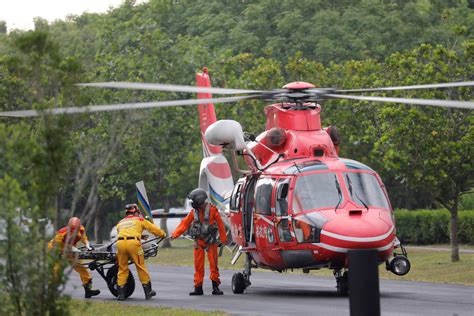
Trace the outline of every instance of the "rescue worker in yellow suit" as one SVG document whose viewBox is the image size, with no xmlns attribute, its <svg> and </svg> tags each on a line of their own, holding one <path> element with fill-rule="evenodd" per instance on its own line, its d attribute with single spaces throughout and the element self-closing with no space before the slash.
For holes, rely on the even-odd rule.
<svg viewBox="0 0 474 316">
<path fill-rule="evenodd" d="M 66 252 L 66 259 L 71 262 L 74 270 L 79 273 L 85 292 L 85 299 L 99 294 L 101 290 L 92 290 L 92 276 L 87 268 L 79 264 L 78 260 L 75 258 L 74 253 L 80 251 L 76 248 L 76 244 L 80 241 L 86 246 L 87 250 L 93 250 L 87 238 L 84 226 L 81 225 L 80 219 L 76 217 L 72 217 L 68 222 L 68 225 L 58 230 L 55 236 L 48 244 L 48 249 L 50 250 L 57 249 L 61 256 L 64 256 L 64 252 Z M 57 274 L 59 269 L 59 265 L 55 265 L 54 269 L 54 273 Z"/>
<path fill-rule="evenodd" d="M 218 265 L 217 236 L 218 231 L 221 244 L 225 244 L 227 240 L 225 228 L 217 208 L 213 205 L 207 202 L 208 197 L 205 190 L 199 188 L 192 191 L 188 196 L 192 203 L 193 209 L 181 222 L 171 236 L 173 239 L 177 238 L 187 230 L 189 229 L 189 233 L 195 241 L 194 256 L 195 273 L 194 274 L 194 291 L 189 293 L 189 295 L 203 295 L 203 286 L 205 258 L 204 251 L 207 251 L 210 268 L 210 277 L 213 289 L 212 295 L 222 295 L 223 293 L 219 288 L 220 282 Z"/>
<path fill-rule="evenodd" d="M 139 278 L 144 288 L 145 298 L 148 300 L 157 294 L 152 288 L 150 278 L 144 262 L 144 254 L 141 243 L 141 238 L 143 230 L 147 230 L 151 233 L 160 237 L 166 237 L 165 233 L 155 225 L 139 216 L 138 206 L 135 204 L 128 204 L 125 208 L 127 216 L 117 224 L 118 241 L 117 242 L 117 259 L 119 268 L 117 277 L 118 293 L 118 300 L 125 300 L 125 286 L 127 282 L 129 274 L 129 268 L 128 264 L 129 258 L 133 261 L 136 267 Z"/>
</svg>

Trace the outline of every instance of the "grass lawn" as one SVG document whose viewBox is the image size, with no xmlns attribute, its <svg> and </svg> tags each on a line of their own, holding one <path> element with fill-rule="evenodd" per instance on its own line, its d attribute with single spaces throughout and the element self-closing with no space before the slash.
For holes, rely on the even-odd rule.
<svg viewBox="0 0 474 316">
<path fill-rule="evenodd" d="M 400 277 L 395 275 L 390 272 L 385 270 L 385 266 L 381 265 L 379 270 L 381 279 L 420 281 L 446 283 L 452 283 L 470 285 L 474 285 L 474 254 L 470 253 L 460 253 L 460 262 L 452 263 L 450 259 L 450 252 L 429 250 L 421 248 L 411 249 L 408 246 L 408 257 L 411 263 L 411 270 L 407 275 Z M 146 262 L 150 263 L 155 263 L 165 265 L 170 265 L 189 266 L 193 265 L 193 242 L 181 239 L 173 241 L 173 248 L 161 248 L 158 253 L 157 257 L 151 259 Z M 229 269 L 242 270 L 244 261 L 242 256 L 234 267 L 230 263 L 232 255 L 229 251 L 225 249 L 222 257 L 219 258 L 219 267 L 222 269 Z M 332 275 L 332 270 L 326 269 L 322 269 L 318 271 L 309 272 L 314 275 Z M 302 273 L 302 270 L 295 270 L 295 273 Z M 267 270 L 256 269 L 263 271 L 269 271 Z M 472 249 L 471 246 L 466 248 Z"/>
<path fill-rule="evenodd" d="M 136 305 L 130 305 L 111 302 L 87 301 L 87 302 L 79 300 L 72 300 L 70 304 L 70 310 L 73 316 L 92 315 L 118 315 L 122 316 L 159 315 L 188 316 L 201 316 L 210 315 L 214 316 L 223 315 L 229 315 L 223 312 L 205 312 L 186 309 L 159 307 L 147 307 Z"/>
</svg>

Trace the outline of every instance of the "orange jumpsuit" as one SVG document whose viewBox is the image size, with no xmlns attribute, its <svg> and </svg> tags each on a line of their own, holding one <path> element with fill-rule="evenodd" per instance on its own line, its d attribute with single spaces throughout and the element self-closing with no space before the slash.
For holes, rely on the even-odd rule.
<svg viewBox="0 0 474 316">
<path fill-rule="evenodd" d="M 150 283 L 150 278 L 144 262 L 144 253 L 141 244 L 141 238 L 143 230 L 147 230 L 153 234 L 164 238 L 166 235 L 163 231 L 153 224 L 148 221 L 136 216 L 130 215 L 121 220 L 117 225 L 118 238 L 117 245 L 117 259 L 119 268 L 117 278 L 117 284 L 122 287 L 126 285 L 129 274 L 128 260 L 131 258 L 135 265 L 138 273 L 139 278 L 142 284 L 146 284 Z"/>
<path fill-rule="evenodd" d="M 84 226 L 81 225 L 78 231 L 77 236 L 73 239 L 69 240 L 68 233 L 68 227 L 64 227 L 57 231 L 56 235 L 53 239 L 49 241 L 48 245 L 48 249 L 51 250 L 55 247 L 59 247 L 59 251 L 62 256 L 65 246 L 70 251 L 72 246 L 76 246 L 77 242 L 81 241 L 84 245 L 88 244 L 88 240 L 86 235 Z M 72 264 L 74 270 L 79 273 L 81 280 L 83 284 L 87 284 L 92 278 L 91 274 L 87 268 L 79 264 L 80 262 L 75 259 L 73 253 L 68 253 L 67 258 Z M 60 267 L 58 263 L 54 267 L 54 273 L 57 274 Z"/>
<path fill-rule="evenodd" d="M 220 284 L 218 264 L 218 257 L 217 244 L 215 243 L 208 244 L 203 239 L 198 239 L 194 251 L 194 263 L 195 267 L 194 280 L 194 286 L 198 287 L 202 286 L 204 277 L 204 269 L 205 259 L 204 250 L 207 248 L 210 271 L 210 279 L 218 284 Z M 209 220 L 210 225 L 217 223 L 221 242 L 225 244 L 227 240 L 225 228 L 224 226 L 218 210 L 214 205 L 210 205 Z M 177 238 L 189 229 L 194 220 L 194 210 L 191 210 L 187 216 L 183 219 L 172 235 L 173 238 Z M 204 210 L 198 210 L 198 212 L 201 223 L 204 221 Z"/>
</svg>

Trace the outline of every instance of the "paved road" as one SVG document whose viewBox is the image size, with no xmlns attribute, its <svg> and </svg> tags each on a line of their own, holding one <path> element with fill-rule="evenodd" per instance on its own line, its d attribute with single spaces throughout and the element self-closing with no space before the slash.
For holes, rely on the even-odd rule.
<svg viewBox="0 0 474 316">
<path fill-rule="evenodd" d="M 207 279 L 204 286 L 205 295 L 201 297 L 189 297 L 188 292 L 192 289 L 193 281 L 193 267 L 183 267 L 148 265 L 154 287 L 159 294 L 153 299 L 148 301 L 144 301 L 142 288 L 138 286 L 132 296 L 123 303 L 151 306 L 162 306 L 188 308 L 206 311 L 219 310 L 235 315 L 306 315 L 311 314 L 336 316 L 341 315 L 349 315 L 349 300 L 336 295 L 334 278 L 308 275 L 299 275 L 281 274 L 269 272 L 254 272 L 251 279 L 252 284 L 243 295 L 232 294 L 230 282 L 232 276 L 235 271 L 229 270 L 221 271 L 223 283 L 221 287 L 225 295 L 217 297 L 211 295 L 211 282 Z M 382 280 L 380 285 L 382 315 L 450 315 L 455 316 L 474 315 L 474 286 L 453 285 L 403 281 L 388 281 Z M 83 298 L 83 292 L 78 275 L 73 272 L 71 278 L 66 287 L 66 292 L 76 298 Z M 94 287 L 101 289 L 102 293 L 93 299 L 108 301 L 115 300 L 108 290 L 105 283 L 97 273 L 93 271 L 94 277 Z"/>
</svg>

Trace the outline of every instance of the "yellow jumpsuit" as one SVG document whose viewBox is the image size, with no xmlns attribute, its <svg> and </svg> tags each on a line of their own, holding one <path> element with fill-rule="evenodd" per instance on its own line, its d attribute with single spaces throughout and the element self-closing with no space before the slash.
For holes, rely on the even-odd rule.
<svg viewBox="0 0 474 316">
<path fill-rule="evenodd" d="M 129 274 L 128 260 L 131 258 L 135 265 L 138 273 L 139 278 L 142 284 L 146 284 L 150 283 L 150 278 L 144 262 L 144 255 L 141 243 L 141 238 L 143 230 L 147 230 L 153 234 L 164 238 L 166 235 L 163 231 L 153 224 L 148 221 L 136 216 L 131 215 L 126 217 L 117 224 L 118 237 L 117 246 L 117 259 L 119 268 L 117 278 L 117 285 L 123 287 L 127 282 Z"/>
<path fill-rule="evenodd" d="M 48 249 L 51 250 L 56 247 L 59 247 L 59 251 L 62 256 L 66 247 L 69 252 L 72 246 L 76 246 L 77 242 L 81 241 L 84 245 L 88 244 L 88 239 L 86 235 L 84 226 L 81 225 L 76 236 L 72 238 L 68 236 L 68 227 L 64 227 L 57 231 L 56 235 L 53 239 L 49 241 L 48 245 Z M 70 251 L 65 258 L 71 263 L 74 270 L 79 273 L 81 280 L 84 285 L 88 283 L 92 278 L 91 274 L 87 268 L 79 264 L 80 263 L 74 256 Z M 54 267 L 54 272 L 57 276 L 60 267 L 58 263 Z"/>
</svg>

